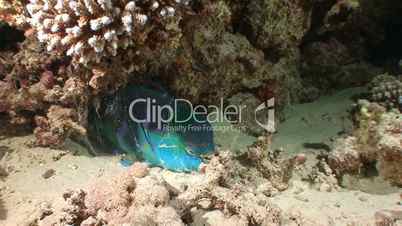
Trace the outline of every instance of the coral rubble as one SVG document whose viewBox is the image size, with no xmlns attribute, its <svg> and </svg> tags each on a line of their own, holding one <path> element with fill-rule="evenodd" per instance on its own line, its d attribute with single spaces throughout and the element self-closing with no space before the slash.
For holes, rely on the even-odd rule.
<svg viewBox="0 0 402 226">
<path fill-rule="evenodd" d="M 331 167 L 339 176 L 348 173 L 356 174 L 362 172 L 370 166 L 374 164 L 381 176 L 396 185 L 402 185 L 401 169 L 402 151 L 402 135 L 401 131 L 402 119 L 399 112 L 386 112 L 384 108 L 377 104 L 365 101 L 361 101 L 360 106 L 360 110 L 358 114 L 359 120 L 359 127 L 352 136 L 340 140 L 334 151 L 329 156 L 329 163 Z"/>
<path fill-rule="evenodd" d="M 154 168 L 145 170 L 144 165 L 135 164 L 125 172 L 110 181 L 98 180 L 87 189 L 65 192 L 62 202 L 55 202 L 46 215 L 40 214 L 37 219 L 32 221 L 32 225 L 63 225 L 67 224 L 82 225 L 176 225 L 201 225 L 205 220 L 214 222 L 213 226 L 230 222 L 236 222 L 236 225 L 280 225 L 281 211 L 271 203 L 261 190 L 249 188 L 248 183 L 231 181 L 228 174 L 237 172 L 232 158 L 224 153 L 212 158 L 208 164 L 202 166 L 202 173 L 194 175 L 175 173 Z"/>
</svg>

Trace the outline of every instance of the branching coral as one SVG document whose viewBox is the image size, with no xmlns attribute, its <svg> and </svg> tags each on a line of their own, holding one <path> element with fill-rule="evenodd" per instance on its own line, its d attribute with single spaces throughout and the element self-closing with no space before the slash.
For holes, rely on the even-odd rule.
<svg viewBox="0 0 402 226">
<path fill-rule="evenodd" d="M 27 9 L 31 16 L 29 22 L 37 31 L 37 36 L 40 42 L 46 43 L 48 51 L 56 50 L 61 51 L 66 51 L 67 55 L 72 56 L 75 61 L 84 64 L 91 62 L 99 62 L 103 56 L 116 56 L 119 49 L 125 49 L 130 46 L 134 46 L 143 44 L 151 33 L 158 33 L 158 30 L 163 30 L 170 20 L 180 20 L 182 9 L 190 2 L 185 0 L 135 0 L 131 1 L 125 0 L 75 0 L 71 1 L 63 0 L 31 0 L 27 7 Z"/>
<path fill-rule="evenodd" d="M 0 20 L 4 21 L 10 24 L 11 25 L 19 27 L 23 27 L 26 23 L 26 19 L 24 13 L 24 6 L 23 1 L 19 0 L 0 0 Z"/>
</svg>

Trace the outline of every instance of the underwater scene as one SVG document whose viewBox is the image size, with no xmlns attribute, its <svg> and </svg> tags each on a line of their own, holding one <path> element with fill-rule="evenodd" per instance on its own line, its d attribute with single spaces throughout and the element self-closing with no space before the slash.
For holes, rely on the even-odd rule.
<svg viewBox="0 0 402 226">
<path fill-rule="evenodd" d="M 402 0 L 0 0 L 0 226 L 402 226 Z"/>
</svg>

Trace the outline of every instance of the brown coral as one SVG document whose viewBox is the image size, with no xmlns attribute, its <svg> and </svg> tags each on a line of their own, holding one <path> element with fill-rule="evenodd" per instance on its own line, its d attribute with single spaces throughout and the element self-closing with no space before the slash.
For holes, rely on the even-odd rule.
<svg viewBox="0 0 402 226">
<path fill-rule="evenodd" d="M 78 124 L 77 123 L 77 114 L 74 109 L 64 108 L 56 105 L 50 107 L 47 114 L 47 118 L 39 116 L 35 117 L 35 120 L 37 127 L 34 131 L 36 137 L 36 141 L 37 145 L 44 146 L 61 146 L 64 142 L 65 138 L 69 136 L 70 133 L 74 132 L 78 134 L 85 135 L 87 130 Z"/>
</svg>

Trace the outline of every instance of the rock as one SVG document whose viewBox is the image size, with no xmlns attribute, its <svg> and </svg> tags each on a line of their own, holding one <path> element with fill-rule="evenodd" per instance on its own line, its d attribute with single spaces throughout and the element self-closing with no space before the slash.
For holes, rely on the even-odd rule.
<svg viewBox="0 0 402 226">
<path fill-rule="evenodd" d="M 237 217 L 238 216 L 227 217 L 219 210 L 215 210 L 213 211 L 206 212 L 202 211 L 198 211 L 194 213 L 193 214 L 193 222 L 190 226 L 206 226 L 204 225 L 213 226 L 246 226 L 249 224 L 243 220 Z"/>
<path fill-rule="evenodd" d="M 334 149 L 330 154 L 328 158 L 328 163 L 333 170 L 334 170 L 337 175 L 341 175 L 346 172 L 353 173 L 358 172 L 362 165 L 360 154 L 356 148 L 357 144 L 357 137 L 348 137 L 346 138 L 341 138 L 337 140 Z"/>
<path fill-rule="evenodd" d="M 137 178 L 142 178 L 149 174 L 149 168 L 147 164 L 145 163 L 139 162 L 135 162 L 128 170 L 129 174 Z"/>
<path fill-rule="evenodd" d="M 164 205 L 169 202 L 170 197 L 169 192 L 166 187 L 159 183 L 156 179 L 149 177 L 144 177 L 146 178 L 142 178 L 137 182 L 138 184 L 137 188 L 134 190 L 133 194 L 134 198 L 134 202 L 138 204 L 139 205 L 144 205 L 146 204 L 156 206 Z"/>
<path fill-rule="evenodd" d="M 368 198 L 364 196 L 360 196 L 358 199 L 362 202 L 364 202 L 368 201 Z"/>
<path fill-rule="evenodd" d="M 294 189 L 293 193 L 297 195 L 302 193 L 303 191 L 304 193 L 304 189 L 300 187 L 298 187 Z"/>
<path fill-rule="evenodd" d="M 361 101 L 360 111 L 358 111 L 356 117 L 359 121 L 358 129 L 354 130 L 354 135 L 346 138 L 341 138 L 336 142 L 334 150 L 328 155 L 328 163 L 337 175 L 339 177 L 345 174 L 355 174 L 364 173 L 365 169 L 373 168 L 370 164 L 377 161 L 376 168 L 380 175 L 385 179 L 396 185 L 402 185 L 402 151 L 402 134 L 401 132 L 402 118 L 399 113 L 391 111 L 386 112 L 385 109 L 376 103 L 364 102 Z"/>
<path fill-rule="evenodd" d="M 175 209 L 171 207 L 164 207 L 160 209 L 159 209 L 157 213 L 155 221 L 156 221 L 157 225 L 176 226 L 184 226 L 184 224 Z"/>
<path fill-rule="evenodd" d="M 3 178 L 8 176 L 9 175 L 9 171 L 6 169 L 2 167 L 0 167 L 0 178 Z"/>
<path fill-rule="evenodd" d="M 40 203 L 39 207 L 37 211 L 38 211 L 39 218 L 44 218 L 44 217 L 49 215 L 53 213 L 53 211 L 50 203 L 45 202 L 41 202 L 43 203 Z"/>
<path fill-rule="evenodd" d="M 258 186 L 256 190 L 257 193 L 261 193 L 265 195 L 265 196 L 272 197 L 278 194 L 279 192 L 269 181 Z"/>
<path fill-rule="evenodd" d="M 309 28 L 310 22 L 311 4 L 307 4 L 303 6 L 303 1 L 298 0 L 294 1 L 272 0 L 263 0 L 259 1 L 251 1 L 247 4 L 245 13 L 244 22 L 247 26 L 249 30 L 248 34 L 255 45 L 262 49 L 266 49 L 277 54 L 281 54 L 293 47 L 297 46 L 301 43 L 302 39 Z M 275 55 L 272 52 L 271 55 Z"/>
<path fill-rule="evenodd" d="M 324 192 L 330 192 L 332 191 L 332 187 L 328 184 L 326 183 L 322 183 L 319 188 L 319 191 Z"/>
<path fill-rule="evenodd" d="M 294 197 L 294 198 L 300 201 L 307 202 L 309 202 L 309 199 L 308 198 L 301 195 L 297 195 L 295 196 Z"/>
<path fill-rule="evenodd" d="M 334 87 L 341 87 L 345 88 L 367 83 L 379 73 L 382 73 L 382 69 L 363 61 L 354 63 L 353 61 L 359 61 L 354 57 L 361 57 L 354 54 L 348 46 L 348 43 L 344 43 L 335 38 L 330 38 L 326 40 L 308 43 L 304 48 L 303 55 L 303 65 L 302 72 L 306 77 L 304 81 L 312 84 L 307 86 L 308 87 L 312 86 L 319 88 L 319 94 L 327 93 L 331 89 Z"/>
<path fill-rule="evenodd" d="M 73 170 L 77 170 L 78 168 L 79 167 L 75 164 L 70 164 L 68 167 Z"/>
<path fill-rule="evenodd" d="M 97 226 L 99 223 L 99 221 L 95 219 L 95 218 L 91 216 L 91 217 L 88 218 L 81 223 L 80 226 Z"/>
<path fill-rule="evenodd" d="M 292 180 L 292 184 L 291 189 L 293 190 L 291 190 L 293 194 L 298 195 L 309 189 L 309 184 L 299 180 L 294 180 L 293 182 Z"/>
<path fill-rule="evenodd" d="M 303 153 L 299 153 L 301 154 L 297 154 L 295 157 L 295 161 L 296 165 L 300 165 L 305 163 L 307 158 L 305 154 Z"/>
<path fill-rule="evenodd" d="M 381 211 L 377 211 L 374 216 L 376 224 L 376 225 L 381 226 L 395 225 L 395 221 L 399 221 L 402 220 L 402 211 L 386 210 L 379 210 Z"/>
<path fill-rule="evenodd" d="M 59 160 L 64 156 L 70 152 L 65 151 L 61 151 L 52 156 L 53 161 L 57 161 Z"/>
<path fill-rule="evenodd" d="M 121 214 L 127 211 L 127 208 L 132 201 L 132 193 L 136 186 L 134 178 L 128 175 L 125 171 L 124 174 L 118 176 L 112 180 L 107 180 L 103 179 L 91 184 L 88 190 L 87 194 L 85 198 L 86 212 L 91 215 L 96 215 L 97 212 L 103 214 L 102 219 L 108 220 L 116 218 L 119 218 Z"/>
<path fill-rule="evenodd" d="M 267 46 L 268 55 L 276 59 L 272 62 L 265 59 L 264 48 L 258 49 L 248 40 L 252 40 L 239 32 L 232 33 L 227 28 L 226 12 L 231 10 L 227 7 L 229 1 L 219 1 L 208 4 L 209 11 L 213 13 L 205 18 L 189 18 L 184 25 L 184 34 L 182 50 L 176 59 L 181 64 L 173 80 L 169 72 L 164 75 L 169 82 L 168 86 L 171 90 L 194 103 L 219 104 L 222 97 L 225 101 L 232 96 L 247 90 L 252 94 L 261 90 L 261 93 L 271 93 L 268 87 L 276 80 L 278 91 L 275 100 L 278 106 L 284 106 L 297 97 L 299 92 L 302 88 L 298 69 L 300 61 L 300 56 L 298 46 L 304 32 L 302 19 L 293 17 L 293 14 L 303 14 L 303 7 L 293 2 L 282 4 L 282 0 L 272 4 L 268 1 L 263 1 L 262 6 L 258 3 L 250 4 L 250 25 L 257 20 L 259 24 L 254 31 L 259 32 L 264 26 L 264 35 L 259 33 L 256 44 L 264 42 L 264 46 Z M 264 7 L 268 4 L 276 10 L 280 10 L 287 18 L 274 17 L 279 20 L 284 19 L 279 23 L 274 25 L 262 18 L 266 16 L 272 18 L 262 8 L 258 9 L 254 7 Z M 285 43 L 292 42 L 292 49 L 284 56 L 277 56 L 278 45 Z M 297 40 L 285 35 L 289 40 L 285 41 L 282 34 L 272 34 L 271 28 L 278 32 L 283 32 L 282 26 L 286 24 L 285 29 L 292 33 L 297 33 Z M 296 21 L 297 32 L 290 31 L 285 21 Z M 266 36 L 273 37 L 274 41 Z M 267 99 L 261 98 L 261 102 Z M 270 47 L 275 48 L 272 52 Z M 303 30 L 300 34 L 298 30 Z M 259 12 L 254 13 L 255 9 Z"/>
<path fill-rule="evenodd" d="M 55 170 L 53 169 L 49 169 L 47 170 L 42 174 L 42 178 L 47 179 L 51 177 L 55 174 Z"/>
<path fill-rule="evenodd" d="M 169 192 L 178 193 L 183 192 L 188 188 L 189 184 L 190 184 L 194 183 L 202 178 L 200 175 L 194 175 L 183 173 L 175 173 L 168 170 L 164 170 L 160 173 L 156 173 L 158 174 L 153 173 L 150 175 L 159 175 L 161 176 L 163 181 L 167 184 L 167 188 L 171 191 Z M 204 166 L 206 166 L 205 163 Z"/>
<path fill-rule="evenodd" d="M 212 203 L 210 199 L 200 199 L 202 200 L 198 201 L 198 205 L 203 209 L 207 210 L 208 209 L 212 206 Z"/>
</svg>

